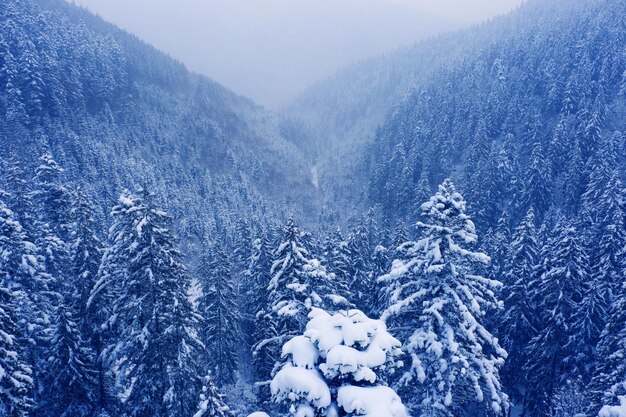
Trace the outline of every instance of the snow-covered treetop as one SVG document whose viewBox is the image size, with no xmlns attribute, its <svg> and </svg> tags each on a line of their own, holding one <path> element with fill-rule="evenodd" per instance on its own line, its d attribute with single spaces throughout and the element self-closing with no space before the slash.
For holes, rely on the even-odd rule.
<svg viewBox="0 0 626 417">
<path fill-rule="evenodd" d="M 600 417 L 626 417 L 626 396 L 619 396 L 620 405 L 613 405 L 615 406 L 606 405 L 601 409 L 598 415 Z M 626 382 L 622 385 L 626 388 Z"/>
<path fill-rule="evenodd" d="M 338 416 L 341 407 L 348 416 L 405 417 L 407 413 L 400 399 L 392 389 L 379 384 L 386 371 L 402 364 L 396 362 L 396 357 L 401 355 L 400 342 L 388 333 L 386 326 L 382 321 L 369 318 L 359 310 L 347 310 L 332 314 L 314 307 L 309 315 L 309 320 L 304 335 L 294 337 L 283 346 L 283 356 L 289 356 L 289 360 L 271 381 L 271 390 L 276 402 L 288 401 L 292 402 L 291 412 L 297 417 L 330 416 Z"/>
<path fill-rule="evenodd" d="M 377 378 L 374 370 L 394 365 L 393 358 L 401 353 L 400 348 L 401 343 L 387 332 L 386 325 L 381 321 L 368 318 L 365 314 L 358 310 L 351 310 L 341 311 L 332 315 L 320 309 L 313 309 L 309 315 L 310 320 L 303 336 L 297 336 L 283 346 L 283 355 L 290 355 L 294 365 L 310 368 L 313 363 L 309 357 L 307 362 L 301 355 L 315 348 L 324 361 L 319 367 L 325 377 L 332 379 L 338 378 L 344 381 L 359 382 L 364 380 L 371 383 L 376 382 Z"/>
<path fill-rule="evenodd" d="M 51 154 L 45 154 L 40 157 L 40 165 L 36 169 L 36 177 L 38 181 L 43 183 L 51 181 L 55 179 L 64 172 L 64 171 L 54 159 Z"/>
<path fill-rule="evenodd" d="M 465 212 L 466 202 L 448 178 L 440 185 L 437 193 L 422 205 L 423 217 L 427 223 L 417 222 L 418 228 L 422 229 L 422 238 L 417 241 L 407 241 L 398 248 L 403 259 L 394 259 L 390 273 L 379 278 L 381 282 L 394 282 L 409 274 L 418 274 L 427 282 L 428 286 L 417 286 L 415 279 L 394 287 L 390 294 L 392 303 L 382 316 L 384 320 L 413 305 L 426 295 L 429 286 L 434 285 L 433 289 L 458 292 L 459 300 L 469 298 L 467 305 L 472 314 L 482 315 L 483 311 L 480 307 L 484 299 L 495 302 L 494 289 L 502 286 L 500 282 L 471 274 L 469 268 L 472 263 L 487 264 L 491 261 L 487 254 L 472 251 L 466 247 L 478 241 L 474 224 Z M 432 282 L 426 278 L 427 275 L 436 276 L 436 282 Z"/>
</svg>

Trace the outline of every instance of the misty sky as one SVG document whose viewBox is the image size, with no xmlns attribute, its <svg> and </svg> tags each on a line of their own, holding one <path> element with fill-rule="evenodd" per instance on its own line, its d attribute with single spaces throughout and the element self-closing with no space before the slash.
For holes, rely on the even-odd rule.
<svg viewBox="0 0 626 417">
<path fill-rule="evenodd" d="M 129 31 L 185 63 L 191 70 L 207 75 L 238 93 L 249 97 L 269 108 L 278 108 L 314 82 L 355 61 L 383 53 L 444 31 L 480 21 L 505 12 L 518 5 L 523 0 L 73 0 L 108 20 Z"/>
</svg>

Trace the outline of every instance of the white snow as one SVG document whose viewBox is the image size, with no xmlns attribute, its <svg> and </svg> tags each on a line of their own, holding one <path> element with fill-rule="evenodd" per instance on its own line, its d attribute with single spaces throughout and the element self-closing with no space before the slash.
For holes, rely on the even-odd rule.
<svg viewBox="0 0 626 417">
<path fill-rule="evenodd" d="M 282 355 L 284 356 L 291 355 L 292 363 L 297 367 L 301 367 L 309 369 L 313 369 L 318 358 L 318 351 L 310 340 L 304 336 L 298 336 L 293 338 L 284 345 L 282 349 Z"/>
<path fill-rule="evenodd" d="M 346 310 L 331 314 L 319 308 L 312 308 L 304 335 L 294 337 L 283 346 L 282 355 L 290 357 L 288 362 L 276 375 L 270 385 L 275 401 L 287 401 L 292 403 L 292 414 L 298 417 L 312 417 L 320 414 L 314 409 L 323 410 L 324 415 L 331 417 L 341 415 L 337 407 L 343 407 L 346 412 L 356 416 L 385 417 L 406 417 L 406 411 L 399 398 L 393 390 L 387 387 L 377 385 L 379 378 L 378 372 L 397 365 L 394 358 L 401 353 L 400 342 L 388 333 L 386 326 L 382 321 L 371 319 L 359 310 Z M 351 383 L 363 384 L 365 382 L 373 385 L 368 387 L 354 387 Z"/>
<path fill-rule="evenodd" d="M 619 397 L 620 405 L 614 406 L 609 406 L 607 405 L 602 408 L 599 413 L 599 417 L 626 417 L 626 396 Z"/>
<path fill-rule="evenodd" d="M 299 367 L 295 367 L 290 364 L 286 364 L 274 377 L 270 385 L 272 395 L 278 400 L 288 399 L 291 401 L 304 400 L 318 408 L 324 408 L 329 406 L 331 401 L 331 393 L 318 371 Z"/>
<path fill-rule="evenodd" d="M 374 417 L 408 417 L 408 414 L 398 395 L 390 388 L 385 386 L 364 387 L 347 386 L 339 387 L 337 399 L 338 405 L 348 413 L 355 416 Z"/>
</svg>

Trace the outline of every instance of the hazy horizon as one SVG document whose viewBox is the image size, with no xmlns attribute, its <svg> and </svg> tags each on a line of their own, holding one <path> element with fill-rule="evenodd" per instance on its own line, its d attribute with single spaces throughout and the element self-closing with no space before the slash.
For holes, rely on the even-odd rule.
<svg viewBox="0 0 626 417">
<path fill-rule="evenodd" d="M 206 75 L 237 93 L 246 96 L 271 109 L 277 109 L 295 97 L 310 85 L 352 63 L 412 44 L 422 39 L 484 20 L 507 11 L 520 4 L 522 0 L 479 0 L 469 5 L 464 0 L 445 0 L 435 3 L 424 0 L 265 0 L 256 0 L 253 4 L 245 0 L 132 0 L 74 0 L 75 3 L 85 7 L 109 21 L 132 33 L 184 63 L 190 70 Z"/>
</svg>

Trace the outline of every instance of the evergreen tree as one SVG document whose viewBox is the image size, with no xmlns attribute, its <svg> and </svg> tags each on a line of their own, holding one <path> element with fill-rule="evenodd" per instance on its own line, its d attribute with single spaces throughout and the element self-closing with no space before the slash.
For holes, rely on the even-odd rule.
<svg viewBox="0 0 626 417">
<path fill-rule="evenodd" d="M 273 263 L 270 251 L 270 244 L 266 234 L 254 241 L 253 248 L 253 254 L 250 267 L 250 277 L 253 287 L 253 292 L 249 295 L 254 312 L 253 353 L 253 365 L 257 381 L 264 383 L 270 380 L 275 365 L 280 359 L 276 350 L 270 348 L 278 334 L 269 302 L 269 283 L 272 276 L 270 272 Z M 259 389 L 257 396 L 260 406 L 269 406 L 270 396 L 269 389 Z"/>
<path fill-rule="evenodd" d="M 42 223 L 47 224 L 51 232 L 64 243 L 70 242 L 71 224 L 71 196 L 64 183 L 62 178 L 64 171 L 49 153 L 40 157 L 40 163 L 35 170 L 33 197 L 38 206 L 39 214 L 39 219 Z"/>
<path fill-rule="evenodd" d="M 360 222 L 349 236 L 347 248 L 350 260 L 347 266 L 348 280 L 348 286 L 351 292 L 351 299 L 359 309 L 368 315 L 372 315 L 376 299 L 376 277 L 372 276 L 372 259 L 373 253 L 376 243 L 371 241 L 369 231 L 364 222 Z"/>
<path fill-rule="evenodd" d="M 87 301 L 92 289 L 97 281 L 97 277 L 104 250 L 103 245 L 97 234 L 97 228 L 94 208 L 82 189 L 78 189 L 73 195 L 73 199 L 71 212 L 72 226 L 70 247 L 72 279 L 67 281 L 67 294 L 71 294 L 72 305 L 79 319 L 81 330 L 90 338 L 94 329 L 94 325 L 98 322 L 97 318 L 91 316 L 87 308 Z"/>
<path fill-rule="evenodd" d="M 250 354 L 253 343 L 252 338 L 252 334 L 254 330 L 254 313 L 249 301 L 253 290 L 253 284 L 250 278 L 250 266 L 253 253 L 253 247 L 254 241 L 250 227 L 247 221 L 243 220 L 237 223 L 236 232 L 236 237 L 232 254 L 232 267 L 231 276 L 236 286 L 237 298 L 237 309 L 240 313 L 239 316 L 239 342 L 238 342 L 240 361 L 248 363 L 251 361 Z"/>
<path fill-rule="evenodd" d="M 34 242 L 36 238 L 36 212 L 32 197 L 32 181 L 23 170 L 20 161 L 14 156 L 12 156 L 2 163 L 3 173 L 2 179 L 5 189 L 9 191 L 6 196 L 6 204 L 14 213 L 15 219 L 19 221 L 29 241 Z"/>
<path fill-rule="evenodd" d="M 277 322 L 277 329 L 282 338 L 287 338 L 302 330 L 307 321 L 307 314 L 312 306 L 320 306 L 328 302 L 327 298 L 330 294 L 331 279 L 317 260 L 309 258 L 309 252 L 302 242 L 303 235 L 291 217 L 284 228 L 281 241 L 273 256 L 273 262 L 270 272 L 272 276 L 268 286 L 269 292 L 269 304 Z"/>
<path fill-rule="evenodd" d="M 31 408 L 37 400 L 38 391 L 33 388 L 39 384 L 40 367 L 45 369 L 45 363 L 38 360 L 39 349 L 37 345 L 42 343 L 47 325 L 47 317 L 52 311 L 52 305 L 48 290 L 48 280 L 36 255 L 37 248 L 29 241 L 20 223 L 15 219 L 12 211 L 6 207 L 4 201 L 8 195 L 0 189 L 0 290 L 2 290 L 1 315 L 2 334 L 1 359 L 4 363 L 0 364 L 4 370 L 4 376 L 0 377 L 2 402 L 0 409 L 12 416 L 31 415 Z"/>
<path fill-rule="evenodd" d="M 600 286 L 600 290 L 607 303 L 611 302 L 613 293 L 618 291 L 626 264 L 626 260 L 621 255 L 626 245 L 626 191 L 622 185 L 617 172 L 614 172 L 605 186 L 596 204 L 598 208 L 598 217 L 590 226 L 593 239 L 593 272 L 595 281 Z"/>
<path fill-rule="evenodd" d="M 532 152 L 526 172 L 525 176 L 526 180 L 526 184 L 524 192 L 524 199 L 521 206 L 526 209 L 533 208 L 537 217 L 542 218 L 551 204 L 551 196 L 546 169 L 545 158 L 541 143 L 538 142 L 533 144 Z"/>
<path fill-rule="evenodd" d="M 411 364 L 398 383 L 403 391 L 408 391 L 413 398 L 410 404 L 422 415 L 435 415 L 452 416 L 469 407 L 479 407 L 487 414 L 502 415 L 508 407 L 508 399 L 502 390 L 498 370 L 503 364 L 506 353 L 499 345 L 497 339 L 480 323 L 486 309 L 495 307 L 498 303 L 494 295 L 495 290 L 501 286 L 500 282 L 475 275 L 474 268 L 490 261 L 488 255 L 470 250 L 477 239 L 474 225 L 465 212 L 465 202 L 450 180 L 445 180 L 435 195 L 422 206 L 424 222 L 417 223 L 423 234 L 419 240 L 406 242 L 399 247 L 404 257 L 394 260 L 390 273 L 379 279 L 386 284 L 390 302 L 382 316 L 401 337 Z"/>
<path fill-rule="evenodd" d="M 309 258 L 309 252 L 302 242 L 302 235 L 293 218 L 290 218 L 285 226 L 278 246 L 272 256 L 273 260 L 270 269 L 270 278 L 267 288 L 267 306 L 256 315 L 265 330 L 262 331 L 264 339 L 257 341 L 254 354 L 256 358 L 257 367 L 262 370 L 260 377 L 261 381 L 265 381 L 267 366 L 272 359 L 276 361 L 273 367 L 275 370 L 281 357 L 281 346 L 284 341 L 303 331 L 308 319 L 308 314 L 313 306 L 333 304 L 334 300 L 332 289 L 333 274 L 328 274 L 318 260 Z"/>
<path fill-rule="evenodd" d="M 216 383 L 220 385 L 233 383 L 238 363 L 237 359 L 239 335 L 239 312 L 237 304 L 237 293 L 233 267 L 218 241 L 211 249 L 211 255 L 201 257 L 197 274 L 203 290 L 203 294 L 198 301 L 198 308 L 203 320 L 202 338 L 207 350 L 208 360 Z"/>
<path fill-rule="evenodd" d="M 200 362 L 202 345 L 198 338 L 199 318 L 187 297 L 187 289 L 190 281 L 170 229 L 172 220 L 167 214 L 155 207 L 152 196 L 143 190 L 140 195 L 124 193 L 111 213 L 113 220 L 109 239 L 112 247 L 103 267 L 111 272 L 109 284 L 115 286 L 115 297 L 112 302 L 112 318 L 109 323 L 113 328 L 112 334 L 116 335 L 105 352 L 109 364 L 117 366 L 117 386 L 120 391 L 126 391 L 126 398 L 121 406 L 123 414 L 132 417 L 193 415 L 197 397 L 201 389 L 203 372 Z"/>
<path fill-rule="evenodd" d="M 52 348 L 45 372 L 45 391 L 42 397 L 43 403 L 38 405 L 38 415 L 46 416 L 83 417 L 94 415 L 96 408 L 94 399 L 97 392 L 97 383 L 94 365 L 95 361 L 94 354 L 82 338 L 77 321 L 71 311 L 71 307 L 62 304 L 57 308 L 56 317 L 50 343 Z"/>
<path fill-rule="evenodd" d="M 373 306 L 370 308 L 374 313 L 377 318 L 381 315 L 382 311 L 388 303 L 387 297 L 388 295 L 384 290 L 384 285 L 377 279 L 388 272 L 391 265 L 389 250 L 382 245 L 378 245 L 374 249 L 371 261 L 372 263 L 372 279 L 375 280 L 375 297 L 372 297 L 373 301 Z"/>
<path fill-rule="evenodd" d="M 530 340 L 537 334 L 536 308 L 531 299 L 532 283 L 539 259 L 537 235 L 534 212 L 532 207 L 521 222 L 515 229 L 509 251 L 509 255 L 503 273 L 503 279 L 508 283 L 503 290 L 505 309 L 502 315 L 502 321 L 500 329 L 500 339 L 504 341 L 504 348 L 508 351 L 508 356 L 502 371 L 503 378 L 514 397 L 520 397 L 526 392 L 520 384 L 524 379 L 524 366 L 527 360 L 527 353 L 525 348 Z"/>
<path fill-rule="evenodd" d="M 204 378 L 202 389 L 202 391 L 199 396 L 200 400 L 198 404 L 197 411 L 192 417 L 234 417 L 234 415 L 224 401 L 224 396 L 220 393 L 210 374 Z"/>
<path fill-rule="evenodd" d="M 32 326 L 31 320 L 37 320 L 33 306 L 28 295 L 30 291 L 40 289 L 35 280 L 40 269 L 32 252 L 32 245 L 28 242 L 19 222 L 14 219 L 12 211 L 7 208 L 3 201 L 7 194 L 0 190 L 0 371 L 0 414 L 10 417 L 26 417 L 32 413 L 34 388 L 32 370 L 29 361 L 27 338 L 25 327 Z"/>
<path fill-rule="evenodd" d="M 536 306 L 539 317 L 538 333 L 528 344 L 528 360 L 526 366 L 526 377 L 530 388 L 528 410 L 532 416 L 550 416 L 553 409 L 552 399 L 555 392 L 565 381 L 574 362 L 574 352 L 564 349 L 571 336 L 576 313 L 583 299 L 583 283 L 590 279 L 588 258 L 582 245 L 577 230 L 560 217 L 544 250 L 548 257 L 535 293 L 530 295 Z"/>
<path fill-rule="evenodd" d="M 26 417 L 30 415 L 33 404 L 32 392 L 33 388 L 32 370 L 27 362 L 26 348 L 18 324 L 19 318 L 17 314 L 20 310 L 19 298 L 15 292 L 7 288 L 6 273 L 3 269 L 0 273 L 0 367 L 1 371 L 0 376 L 0 414 L 9 417 Z"/>
<path fill-rule="evenodd" d="M 348 242 L 344 237 L 340 229 L 338 228 L 329 235 L 324 243 L 324 247 L 322 256 L 326 266 L 335 276 L 335 282 L 342 287 L 344 295 L 347 290 L 348 284 L 350 281 L 351 257 Z"/>
<path fill-rule="evenodd" d="M 592 379 L 588 387 L 589 405 L 586 416 L 597 416 L 600 409 L 603 405 L 616 403 L 619 395 L 626 395 L 626 387 L 621 385 L 626 374 L 626 335 L 626 280 L 622 277 L 622 285 L 617 293 L 611 306 L 607 323 L 601 334 L 596 351 L 596 361 Z M 622 251 L 621 256 L 626 256 L 626 251 Z"/>
</svg>

